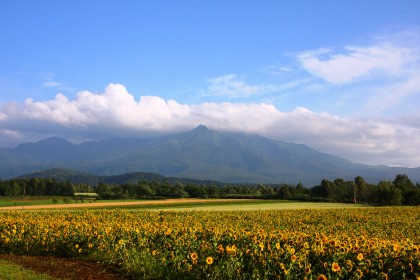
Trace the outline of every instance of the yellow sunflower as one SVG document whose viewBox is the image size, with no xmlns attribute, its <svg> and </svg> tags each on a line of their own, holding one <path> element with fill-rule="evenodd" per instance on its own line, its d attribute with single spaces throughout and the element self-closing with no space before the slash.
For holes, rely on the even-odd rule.
<svg viewBox="0 0 420 280">
<path fill-rule="evenodd" d="M 223 253 L 224 251 L 223 245 L 219 244 L 221 245 L 218 245 L 217 249 L 219 253 Z"/>
<path fill-rule="evenodd" d="M 334 262 L 332 265 L 332 271 L 335 272 L 339 272 L 341 269 L 338 263 Z"/>
<path fill-rule="evenodd" d="M 317 279 L 318 280 L 327 280 L 327 277 L 324 275 L 322 274 L 318 276 Z"/>
</svg>

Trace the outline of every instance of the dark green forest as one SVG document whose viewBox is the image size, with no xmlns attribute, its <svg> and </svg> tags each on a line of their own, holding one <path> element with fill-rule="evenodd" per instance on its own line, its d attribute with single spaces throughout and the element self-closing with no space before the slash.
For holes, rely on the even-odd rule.
<svg viewBox="0 0 420 280">
<path fill-rule="evenodd" d="M 18 178 L 6 180 L 0 180 L 0 196 L 72 196 L 76 193 L 83 193 L 94 192 L 98 194 L 99 199 L 151 199 L 174 198 L 257 198 L 290 200 L 336 202 L 351 203 L 360 203 L 383 206 L 388 205 L 420 205 L 420 187 L 418 183 L 414 184 L 406 174 L 398 174 L 393 181 L 381 181 L 377 184 L 367 183 L 360 175 L 352 181 L 348 181 L 338 178 L 333 181 L 323 179 L 319 185 L 307 188 L 300 183 L 296 185 L 288 184 L 223 184 L 216 182 L 200 183 L 196 180 L 183 179 L 179 181 L 169 180 L 140 180 L 135 183 L 119 183 L 101 182 L 96 185 L 80 182 L 64 181 L 48 178 Z"/>
</svg>

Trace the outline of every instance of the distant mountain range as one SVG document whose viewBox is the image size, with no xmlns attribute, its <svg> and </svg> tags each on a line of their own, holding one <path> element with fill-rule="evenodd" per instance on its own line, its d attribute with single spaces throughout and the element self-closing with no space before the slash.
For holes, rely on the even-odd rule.
<svg viewBox="0 0 420 280">
<path fill-rule="evenodd" d="M 216 186 L 221 187 L 226 185 L 226 183 L 210 180 L 201 180 L 188 178 L 168 177 L 159 174 L 153 173 L 140 172 L 126 173 L 118 175 L 108 175 L 110 176 L 97 175 L 71 170 L 59 168 L 52 168 L 19 176 L 18 178 L 50 178 L 62 182 L 69 181 L 76 184 L 84 183 L 93 186 L 97 186 L 100 182 L 119 185 L 126 184 L 136 184 L 141 181 L 152 182 L 157 182 L 161 184 L 169 183 L 171 185 L 178 183 L 185 185 L 191 184 L 198 185 Z"/>
<path fill-rule="evenodd" d="M 153 139 L 113 139 L 102 141 L 90 141 L 75 145 L 62 138 L 54 137 L 34 143 L 24 143 L 15 148 L 0 148 L 0 177 L 6 179 L 52 168 L 61 168 L 103 176 L 137 172 L 156 173 L 165 176 L 219 181 L 229 183 L 296 183 L 300 182 L 309 187 L 319 184 L 322 179 L 342 178 L 350 181 L 357 176 L 362 176 L 366 181 L 375 183 L 381 180 L 393 180 L 397 174 L 406 174 L 415 182 L 420 182 L 420 168 L 407 168 L 380 166 L 372 166 L 356 163 L 328 154 L 319 152 L 304 145 L 272 140 L 260 136 L 217 132 L 201 125 L 191 131 Z"/>
</svg>

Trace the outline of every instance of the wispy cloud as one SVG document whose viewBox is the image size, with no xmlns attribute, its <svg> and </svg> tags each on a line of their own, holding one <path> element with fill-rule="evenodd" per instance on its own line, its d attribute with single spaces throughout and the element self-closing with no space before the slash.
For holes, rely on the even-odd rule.
<svg viewBox="0 0 420 280">
<path fill-rule="evenodd" d="M 334 52 L 328 49 L 323 49 L 315 51 L 304 52 L 299 54 L 298 58 L 303 68 L 313 75 L 333 84 L 343 84 L 366 79 L 373 79 L 377 77 L 396 77 L 401 75 L 405 71 L 407 64 L 419 59 L 418 55 L 412 49 L 387 42 L 368 46 L 346 46 L 342 52 Z"/>
<path fill-rule="evenodd" d="M 47 87 L 58 88 L 62 87 L 61 83 L 53 81 L 46 81 L 43 83 L 43 87 Z"/>
<path fill-rule="evenodd" d="M 271 75 L 276 76 L 280 76 L 286 73 L 293 71 L 294 70 L 290 67 L 274 65 L 267 65 L 263 67 L 260 70 Z"/>
<path fill-rule="evenodd" d="M 370 90 L 370 96 L 368 97 L 366 102 L 363 106 L 364 111 L 377 114 L 385 110 L 395 107 L 399 106 L 403 101 L 408 99 L 414 96 L 419 96 L 416 98 L 420 98 L 420 67 L 419 70 L 410 72 L 400 79 L 391 83 L 387 83 L 384 85 L 377 85 Z M 417 104 L 406 104 L 406 109 L 412 108 L 414 105 L 418 106 L 418 102 Z"/>
<path fill-rule="evenodd" d="M 400 111 L 404 104 L 409 108 L 414 108 L 410 102 L 415 96 L 420 96 L 420 51 L 419 47 L 420 41 L 420 32 L 416 29 L 397 33 L 378 36 L 373 37 L 372 42 L 362 45 L 348 45 L 340 49 L 322 49 L 305 51 L 296 55 L 296 59 L 304 71 L 315 79 L 307 84 L 302 91 L 306 93 L 317 92 L 317 88 L 323 89 L 323 93 L 327 94 L 334 99 L 336 104 L 346 104 L 345 109 L 351 108 L 353 114 L 383 115 Z"/>
<path fill-rule="evenodd" d="M 214 78 L 208 80 L 208 88 L 202 92 L 203 96 L 221 96 L 229 98 L 245 98 L 255 96 L 259 96 L 267 94 L 277 93 L 282 91 L 296 87 L 308 81 L 308 79 L 302 79 L 292 80 L 284 83 L 274 84 L 258 84 L 252 85 L 248 83 L 241 77 L 234 74 L 229 74 L 227 75 L 221 76 Z"/>
<path fill-rule="evenodd" d="M 208 88 L 203 94 L 209 96 L 223 96 L 233 98 L 248 97 L 254 95 L 258 95 L 271 91 L 276 90 L 275 86 L 269 85 L 251 85 L 246 83 L 244 79 L 234 74 L 226 74 L 228 75 L 221 76 L 214 78 L 208 79 Z"/>
<path fill-rule="evenodd" d="M 45 72 L 41 74 L 43 80 L 42 85 L 42 87 L 47 88 L 51 88 L 56 89 L 60 91 L 70 91 L 74 90 L 74 89 L 66 85 L 65 83 L 57 81 L 55 77 L 56 75 L 53 73 L 49 72 Z"/>
<path fill-rule="evenodd" d="M 0 103 L 0 125 L 1 129 L 0 146 L 19 139 L 23 141 L 35 140 L 53 135 L 76 139 L 100 139 L 118 136 L 144 137 L 151 134 L 158 135 L 183 131 L 191 129 L 200 124 L 205 124 L 215 130 L 257 134 L 271 138 L 306 144 L 316 149 L 342 156 L 355 161 L 373 164 L 382 164 L 408 166 L 420 166 L 420 128 L 410 120 L 420 119 L 418 112 L 406 119 L 400 117 L 393 119 L 363 119 L 345 118 L 329 113 L 317 113 L 301 106 L 290 112 L 279 111 L 275 106 L 265 103 L 204 103 L 193 105 L 181 104 L 174 100 L 165 100 L 156 96 L 143 96 L 137 101 L 122 84 L 110 84 L 103 93 L 94 93 L 87 91 L 79 92 L 73 100 L 59 93 L 54 99 L 41 102 L 28 99 L 23 103 Z"/>
</svg>

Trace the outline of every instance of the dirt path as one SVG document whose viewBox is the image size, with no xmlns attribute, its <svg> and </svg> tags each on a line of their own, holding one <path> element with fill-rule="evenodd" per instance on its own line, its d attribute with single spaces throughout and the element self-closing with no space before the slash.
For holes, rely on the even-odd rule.
<svg viewBox="0 0 420 280">
<path fill-rule="evenodd" d="M 74 259 L 69 259 L 46 256 L 23 256 L 4 254 L 0 254 L 0 259 L 16 264 L 40 274 L 47 274 L 57 279 L 68 280 L 95 280 L 99 279 L 104 280 L 118 280 L 129 279 L 112 272 L 110 268 L 108 268 L 96 263 Z"/>
<path fill-rule="evenodd" d="M 88 203 L 62 204 L 40 205 L 18 206 L 0 207 L 0 211 L 5 210 L 21 210 L 44 209 L 59 209 L 78 208 L 97 207 L 118 206 L 141 205 L 158 205 L 183 203 L 212 202 L 219 202 L 238 201 L 235 199 L 168 199 L 164 200 L 156 200 L 124 202 L 98 202 Z"/>
</svg>

